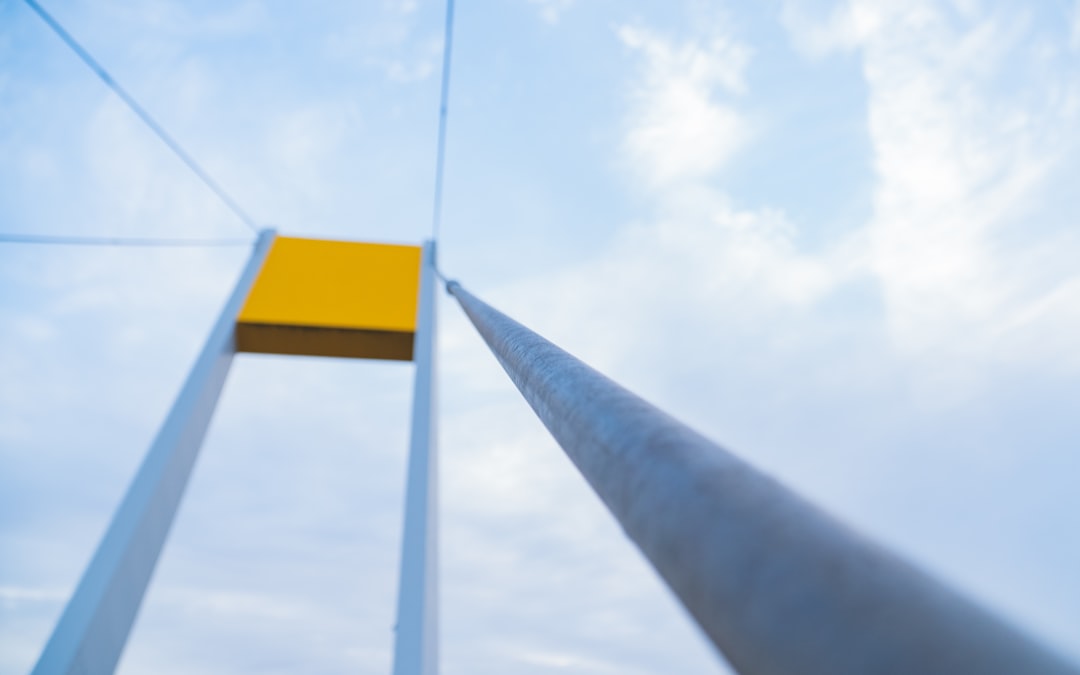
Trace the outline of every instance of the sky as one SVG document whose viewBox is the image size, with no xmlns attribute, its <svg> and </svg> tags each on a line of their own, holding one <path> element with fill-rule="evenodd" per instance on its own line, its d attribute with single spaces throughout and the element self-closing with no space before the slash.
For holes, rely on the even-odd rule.
<svg viewBox="0 0 1080 675">
<path fill-rule="evenodd" d="M 460 0 L 457 6 L 439 265 L 465 287 L 1064 654 L 1080 662 L 1080 221 L 1080 4 L 1073 0 L 774 0 L 758 3 L 639 0 Z M 237 361 L 118 671 L 122 673 L 387 673 L 390 667 L 412 372 L 410 364 L 241 354 Z M 418 244 L 430 235 L 444 5 L 420 0 L 333 2 L 55 0 L 45 5 L 258 221 L 289 235 Z M 0 244 L 0 673 L 26 673 L 32 666 L 247 258 L 248 248 L 178 249 L 94 248 Z M 444 673 L 719 673 L 730 672 L 543 429 L 450 297 L 440 296 L 438 336 L 441 476 L 441 659 Z M 251 234 L 19 0 L 0 0 L 0 232 L 29 234 L 241 238 Z"/>
</svg>

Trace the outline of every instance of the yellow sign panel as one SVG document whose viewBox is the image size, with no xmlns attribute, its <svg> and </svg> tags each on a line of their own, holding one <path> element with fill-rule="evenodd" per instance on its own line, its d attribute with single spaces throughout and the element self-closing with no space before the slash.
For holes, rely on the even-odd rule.
<svg viewBox="0 0 1080 675">
<path fill-rule="evenodd" d="M 277 237 L 238 317 L 237 351 L 404 360 L 411 360 L 416 323 L 421 257 L 421 247 L 281 237 Z"/>
</svg>

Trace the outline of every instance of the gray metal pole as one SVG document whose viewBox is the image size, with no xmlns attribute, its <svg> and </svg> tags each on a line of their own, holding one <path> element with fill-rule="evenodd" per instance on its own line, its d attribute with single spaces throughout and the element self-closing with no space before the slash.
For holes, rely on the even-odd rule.
<svg viewBox="0 0 1080 675">
<path fill-rule="evenodd" d="M 816 674 L 825 675 L 906 674 L 1060 674 L 1080 672 L 1062 658 L 887 551 L 846 528 L 775 481 L 464 290 L 458 283 L 450 281 L 447 286 L 522 394 L 627 533 L 734 668 L 744 675 Z"/>
<path fill-rule="evenodd" d="M 435 242 L 427 241 L 423 248 L 419 294 L 418 316 L 414 345 L 415 372 L 411 438 L 407 474 L 406 496 L 393 667 L 393 675 L 437 675 L 438 661 L 437 499 L 437 443 L 434 340 L 436 331 L 435 262 Z"/>
<path fill-rule="evenodd" d="M 261 231 L 251 256 L 162 427 L 158 433 L 32 673 L 37 675 L 113 673 L 120 657 L 172 523 L 235 353 L 234 335 L 236 318 L 274 238 L 273 231 Z"/>
</svg>

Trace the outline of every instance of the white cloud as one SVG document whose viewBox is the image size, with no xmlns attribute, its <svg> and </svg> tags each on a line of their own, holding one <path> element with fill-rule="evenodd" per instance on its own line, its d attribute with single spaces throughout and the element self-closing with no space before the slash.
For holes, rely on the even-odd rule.
<svg viewBox="0 0 1080 675">
<path fill-rule="evenodd" d="M 877 28 L 878 15 L 861 4 L 845 2 L 828 2 L 832 5 L 822 20 L 815 17 L 810 5 L 818 6 L 822 3 L 811 3 L 804 0 L 787 0 L 781 7 L 781 22 L 787 30 L 795 47 L 805 55 L 815 58 L 819 58 L 835 51 L 855 48 L 865 36 Z"/>
<path fill-rule="evenodd" d="M 864 72 L 870 92 L 869 123 L 878 180 L 873 219 L 868 227 L 869 267 L 883 285 L 894 337 L 901 349 L 916 352 L 959 343 L 980 362 L 1000 354 L 1002 335 L 1021 328 L 1011 317 L 1022 314 L 1077 277 L 1061 260 L 1080 253 L 1073 247 L 1037 254 L 1054 273 L 1045 276 L 1024 268 L 1040 243 L 1060 238 L 1039 204 L 1040 188 L 1058 172 L 1066 171 L 1077 148 L 1076 115 L 1067 105 L 1067 97 L 1044 96 L 1043 91 L 1077 88 L 1066 83 L 1076 72 L 1039 72 L 1042 68 L 1024 48 L 1030 33 L 1025 16 L 999 11 L 975 21 L 952 20 L 930 2 L 880 10 L 877 22 L 882 28 L 867 35 L 862 42 Z M 1046 314 L 1039 320 L 1050 322 L 1035 330 L 1066 329 L 1080 338 L 1077 325 L 1057 325 L 1060 317 Z M 1068 354 L 1028 353 L 1011 356 L 1036 363 L 1059 359 Z M 1024 72 L 1019 81 L 1006 80 L 1006 64 Z"/>
<path fill-rule="evenodd" d="M 661 187 L 685 179 L 706 177 L 726 164 L 751 136 L 752 125 L 731 106 L 723 102 L 719 95 L 736 96 L 744 90 L 744 71 L 749 58 L 748 49 L 721 33 L 703 41 L 692 41 L 677 45 L 644 28 L 624 26 L 617 33 L 626 46 L 641 54 L 645 61 L 644 73 L 633 93 L 633 106 L 625 146 L 629 162 L 654 187 Z"/>
<path fill-rule="evenodd" d="M 845 2 L 852 29 L 845 44 L 863 64 L 875 182 L 870 219 L 852 231 L 805 250 L 799 224 L 775 208 L 740 209 L 712 175 L 745 138 L 729 132 L 745 118 L 740 102 L 752 98 L 745 77 L 750 54 L 724 31 L 677 43 L 642 28 L 621 28 L 620 39 L 643 58 L 629 108 L 624 148 L 643 168 L 637 177 L 650 191 L 656 214 L 624 229 L 601 255 L 542 280 L 526 281 L 492 295 L 495 302 L 516 308 L 527 325 L 543 326 L 548 335 L 603 371 L 617 372 L 645 354 L 679 348 L 710 359 L 688 334 L 717 343 L 757 334 L 780 350 L 816 350 L 828 334 L 836 345 L 858 340 L 867 353 L 866 373 L 896 372 L 930 408 L 953 405 L 971 395 L 1002 367 L 1049 373 L 1080 367 L 1071 343 L 1080 340 L 1080 318 L 1070 308 L 1080 278 L 1072 262 L 1080 256 L 1080 247 L 1061 216 L 1062 201 L 1078 206 L 1067 186 L 1078 148 L 1075 65 L 1057 63 L 1043 72 L 1038 50 L 1027 50 L 1039 25 L 1002 9 L 978 15 L 969 6 L 954 11 L 930 2 L 887 5 Z"/>
<path fill-rule="evenodd" d="M 806 256 L 797 249 L 794 226 L 779 211 L 737 211 L 720 195 L 670 209 L 654 222 L 628 227 L 603 255 L 555 275 L 504 290 L 495 299 L 516 308 L 527 325 L 541 325 L 555 341 L 572 346 L 571 351 L 602 371 L 618 370 L 643 353 L 663 353 L 672 349 L 709 350 L 708 341 L 694 343 L 692 336 L 739 335 L 752 334 L 781 315 L 805 313 L 848 274 L 842 263 Z"/>
<path fill-rule="evenodd" d="M 538 6 L 542 19 L 549 24 L 556 24 L 560 20 L 561 16 L 575 4 L 577 0 L 528 0 L 529 3 Z"/>
<path fill-rule="evenodd" d="M 832 5 L 814 18 L 803 3 L 786 3 L 782 15 L 795 46 L 814 58 L 835 49 L 857 49 L 868 92 L 868 122 L 876 180 L 871 221 L 848 241 L 854 263 L 877 279 L 883 291 L 890 334 L 899 353 L 926 363 L 929 370 L 954 369 L 959 377 L 1001 360 L 1037 366 L 1078 362 L 1066 349 L 1031 349 L 1036 336 L 1065 332 L 1080 339 L 1080 324 L 1047 298 L 1057 297 L 1078 278 L 1067 261 L 1080 253 L 1054 218 L 1054 209 L 1039 205 L 1049 186 L 1076 166 L 1077 68 L 1066 59 L 1054 59 L 1053 40 L 1027 9 L 997 5 L 982 8 L 965 2 L 950 8 L 938 2 L 890 3 L 853 0 Z"/>
</svg>

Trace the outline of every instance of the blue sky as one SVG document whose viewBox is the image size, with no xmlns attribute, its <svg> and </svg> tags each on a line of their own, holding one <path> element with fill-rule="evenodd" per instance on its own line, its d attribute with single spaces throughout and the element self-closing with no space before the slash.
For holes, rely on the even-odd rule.
<svg viewBox="0 0 1080 675">
<path fill-rule="evenodd" d="M 1080 496 L 1080 229 L 1080 4 L 1073 2 L 906 1 L 632 2 L 606 0 L 458 2 L 441 255 L 442 267 L 476 293 L 1072 657 L 1080 661 Z M 244 355 L 238 359 L 121 667 L 120 672 L 389 672 L 411 373 L 405 364 Z M 416 243 L 428 236 L 444 6 L 418 0 L 324 3 L 114 1 L 46 5 L 256 218 L 287 234 Z M 246 249 L 144 250 L 0 245 L 0 673 L 22 673 L 30 668 L 245 260 Z M 722 664 L 543 430 L 452 302 L 441 299 L 439 336 L 442 464 L 442 652 L 445 673 L 614 673 L 724 672 Z M 19 1 L 0 0 L 0 229 L 7 232 L 131 236 L 243 237 L 246 230 Z"/>
</svg>

